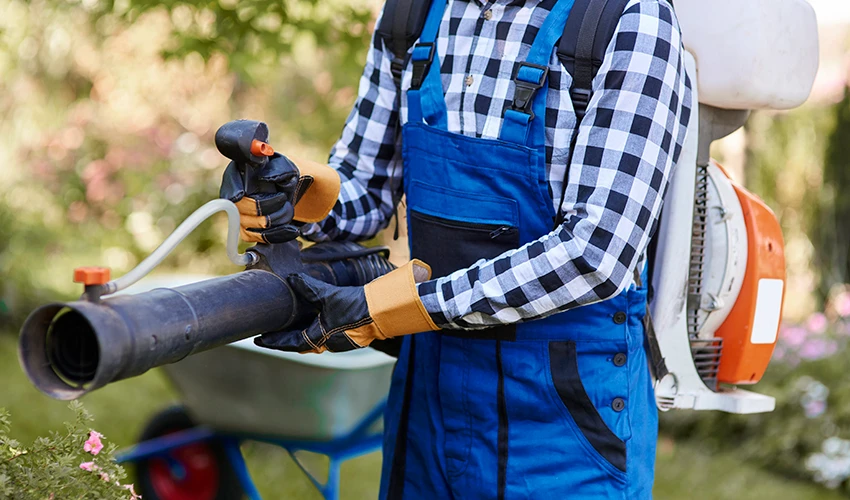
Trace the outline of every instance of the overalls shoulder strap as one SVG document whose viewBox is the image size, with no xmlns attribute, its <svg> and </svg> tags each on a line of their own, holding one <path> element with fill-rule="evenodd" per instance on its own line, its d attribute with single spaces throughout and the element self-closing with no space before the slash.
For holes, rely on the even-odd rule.
<svg viewBox="0 0 850 500">
<path fill-rule="evenodd" d="M 437 45 L 437 37 L 444 12 L 447 4 L 447 0 L 432 0 L 418 43 L 414 45 L 411 57 L 412 69 L 411 86 L 407 93 L 408 101 L 408 122 L 417 123 L 423 121 L 433 127 L 443 130 L 447 130 L 447 111 L 443 94 Z M 436 71 L 431 71 L 431 67 L 436 61 Z"/>
<path fill-rule="evenodd" d="M 592 95 L 592 82 L 602 63 L 607 47 L 611 40 L 622 13 L 628 0 L 561 0 L 549 16 L 550 19 L 560 9 L 571 3 L 567 10 L 568 17 L 563 29 L 557 51 L 558 57 L 567 72 L 573 76 L 573 83 L 570 90 L 570 95 L 577 118 L 577 125 L 582 120 Z M 504 127 L 500 138 L 524 144 L 528 142 L 531 123 L 536 113 L 545 111 L 545 100 L 539 111 L 534 109 L 532 101 L 536 93 L 545 83 L 545 75 L 520 66 L 515 78 L 516 86 L 514 103 L 505 115 L 507 132 Z M 533 63 L 539 66 L 547 66 L 550 53 L 547 53 L 545 61 L 531 61 L 531 53 L 526 64 Z M 533 81 L 534 76 L 541 76 L 543 80 Z"/>
<path fill-rule="evenodd" d="M 545 19 L 534 40 L 525 61 L 519 63 L 514 75 L 514 98 L 512 104 L 505 112 L 499 138 L 504 141 L 539 149 L 545 145 L 545 135 L 543 131 L 546 106 L 546 88 L 548 77 L 548 67 L 553 49 L 564 31 L 575 0 L 559 0 Z"/>
</svg>

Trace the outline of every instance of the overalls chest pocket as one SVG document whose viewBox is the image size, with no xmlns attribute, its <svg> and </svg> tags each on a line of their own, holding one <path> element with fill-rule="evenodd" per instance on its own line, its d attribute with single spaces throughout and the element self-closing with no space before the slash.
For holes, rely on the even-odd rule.
<svg viewBox="0 0 850 500">
<path fill-rule="evenodd" d="M 518 208 L 515 200 L 427 184 L 416 179 L 408 186 L 409 226 L 411 237 L 411 256 L 422 260 L 431 266 L 433 277 L 442 277 L 471 266 L 481 259 L 491 259 L 520 246 L 520 236 L 518 225 Z M 497 327 L 479 331 L 463 332 L 466 338 L 487 338 L 509 340 L 515 337 L 515 325 Z"/>
</svg>

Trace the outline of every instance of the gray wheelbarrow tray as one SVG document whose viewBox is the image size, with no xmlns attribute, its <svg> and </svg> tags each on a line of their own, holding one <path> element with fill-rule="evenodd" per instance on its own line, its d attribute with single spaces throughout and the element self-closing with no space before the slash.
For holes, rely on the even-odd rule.
<svg viewBox="0 0 850 500">
<path fill-rule="evenodd" d="M 385 399 L 388 392 L 394 359 L 370 348 L 346 353 L 300 354 L 275 351 L 255 346 L 251 338 L 189 357 L 177 363 L 165 366 L 164 370 L 181 394 L 183 403 L 199 423 L 218 430 L 251 434 L 261 434 L 309 440 L 326 440 L 346 434 L 362 421 L 366 415 Z"/>
<path fill-rule="evenodd" d="M 251 338 L 188 357 L 162 368 L 181 394 L 183 408 L 191 417 L 195 427 L 148 438 L 118 455 L 118 462 L 136 462 L 137 471 L 151 460 L 164 460 L 168 467 L 165 479 L 179 485 L 187 481 L 185 464 L 176 459 L 173 451 L 194 443 L 216 441 L 227 457 L 216 470 L 231 469 L 241 491 L 249 500 L 260 500 L 260 495 L 251 477 L 241 452 L 241 443 L 247 440 L 264 442 L 284 448 L 326 500 L 338 500 L 340 490 L 341 464 L 345 461 L 380 449 L 382 416 L 395 359 L 369 348 L 347 353 L 305 354 L 288 353 L 259 348 Z M 196 275 L 148 277 L 124 293 L 138 293 L 161 287 L 171 288 L 209 278 Z M 299 457 L 299 450 L 322 454 L 329 458 L 326 480 L 321 480 L 304 465 Z"/>
</svg>

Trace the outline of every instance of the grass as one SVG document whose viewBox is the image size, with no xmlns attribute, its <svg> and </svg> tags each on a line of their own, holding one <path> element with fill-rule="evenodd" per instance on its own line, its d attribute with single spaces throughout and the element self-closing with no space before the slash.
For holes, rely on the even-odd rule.
<svg viewBox="0 0 850 500">
<path fill-rule="evenodd" d="M 659 443 L 655 499 L 731 500 L 792 499 L 799 500 L 838 500 L 845 497 L 814 485 L 793 481 L 741 462 L 732 454 L 706 454 L 694 443 L 677 443 L 663 437 Z M 159 410 L 179 400 L 160 371 L 155 370 L 143 376 L 109 386 L 83 398 L 84 405 L 95 417 L 95 427 L 111 441 L 125 447 L 132 444 L 149 418 Z M 13 413 L 13 437 L 28 443 L 49 429 L 59 429 L 70 415 L 65 402 L 55 401 L 43 396 L 30 385 L 19 368 L 15 352 L 15 340 L 12 335 L 0 334 L 0 380 L 4 381 L 0 394 L 0 405 Z M 265 500 L 300 499 L 321 499 L 320 495 L 283 450 L 268 445 L 250 444 L 244 448 L 248 466 Z M 345 463 L 342 469 L 343 499 L 376 498 L 380 471 L 380 454 L 374 453 Z"/>
<path fill-rule="evenodd" d="M 837 492 L 826 489 L 814 484 L 791 480 L 742 462 L 732 453 L 719 453 L 709 454 L 702 452 L 696 443 L 674 443 L 671 439 L 663 437 L 659 441 L 656 467 L 657 471 L 654 493 L 656 499 L 723 500 L 841 500 L 846 498 Z"/>
</svg>

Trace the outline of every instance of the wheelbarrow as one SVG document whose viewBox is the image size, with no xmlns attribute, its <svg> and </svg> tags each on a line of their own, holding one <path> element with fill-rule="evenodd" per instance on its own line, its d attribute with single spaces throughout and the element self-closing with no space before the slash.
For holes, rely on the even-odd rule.
<svg viewBox="0 0 850 500">
<path fill-rule="evenodd" d="M 181 396 L 181 405 L 164 410 L 152 418 L 144 430 L 137 445 L 118 454 L 119 463 L 135 463 L 140 493 L 145 500 L 226 500 L 244 498 L 259 500 L 260 496 L 250 476 L 240 449 L 241 442 L 256 441 L 283 447 L 326 499 L 338 499 L 340 484 L 340 467 L 344 461 L 381 449 L 382 418 L 395 359 L 371 349 L 332 354 L 306 355 L 269 350 L 255 346 L 251 338 L 192 356 L 163 368 Z M 208 278 L 202 275 L 145 279 L 126 292 L 137 293 L 159 287 L 174 287 Z M 298 455 L 299 450 L 328 456 L 329 462 L 327 479 L 323 482 L 309 471 Z"/>
</svg>

